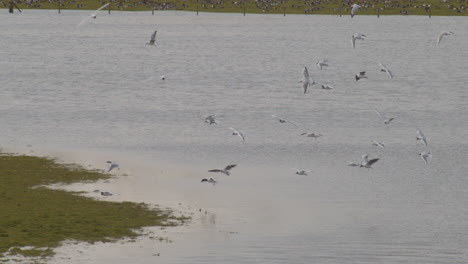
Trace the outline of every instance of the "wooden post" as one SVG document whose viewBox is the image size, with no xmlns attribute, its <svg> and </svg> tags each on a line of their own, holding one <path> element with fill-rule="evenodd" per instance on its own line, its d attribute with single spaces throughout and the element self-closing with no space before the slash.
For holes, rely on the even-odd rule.
<svg viewBox="0 0 468 264">
<path fill-rule="evenodd" d="M 110 2 L 108 6 L 108 12 L 110 16 L 111 11 L 111 7 Z"/>
<path fill-rule="evenodd" d="M 343 9 L 339 8 L 339 17 L 342 17 L 342 10 Z"/>
<path fill-rule="evenodd" d="M 197 12 L 196 14 L 198 17 L 199 13 L 199 8 L 197 4 Z"/>
<path fill-rule="evenodd" d="M 60 0 L 58 2 L 58 12 L 60 15 L 61 11 L 61 6 L 60 8 L 61 3 Z"/>
<path fill-rule="evenodd" d="M 243 6 L 243 14 L 245 17 L 246 13 L 246 8 L 247 7 Z"/>
<path fill-rule="evenodd" d="M 283 11 L 284 17 L 286 14 L 285 9 L 287 8 L 283 7 Z"/>
<path fill-rule="evenodd" d="M 14 13 L 13 4 L 14 3 L 10 2 L 9 9 L 9 13 Z"/>
<path fill-rule="evenodd" d="M 152 15 L 154 15 L 154 9 L 156 8 L 153 8 L 152 11 Z"/>
<path fill-rule="evenodd" d="M 429 8 L 429 18 L 431 18 L 431 8 Z"/>
</svg>

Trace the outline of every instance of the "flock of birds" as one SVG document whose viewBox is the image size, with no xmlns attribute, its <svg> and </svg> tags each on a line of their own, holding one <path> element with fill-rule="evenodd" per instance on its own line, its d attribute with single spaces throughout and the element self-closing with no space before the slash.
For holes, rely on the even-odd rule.
<svg viewBox="0 0 468 264">
<path fill-rule="evenodd" d="M 328 84 L 322 84 L 315 81 L 309 74 L 307 67 L 303 68 L 303 79 L 301 80 L 303 93 L 306 94 L 309 87 L 315 84 L 320 85 L 321 89 L 328 90 L 334 89 L 334 87 Z M 427 164 L 433 155 L 427 150 L 428 140 L 421 130 L 416 130 L 416 137 L 417 141 L 421 141 L 427 149 L 419 154 L 422 160 Z M 361 163 L 349 162 L 348 166 L 371 169 L 374 164 L 381 159 L 375 158 L 369 159 L 369 155 L 366 154 L 361 157 Z M 208 170 L 208 172 L 225 174 L 227 176 L 231 175 L 231 170 L 237 166 L 236 164 L 226 166 L 224 169 L 214 169 Z M 353 49 L 356 48 L 356 40 L 364 40 L 368 37 L 363 33 L 355 33 L 351 38 L 352 45 Z M 376 114 L 380 117 L 385 125 L 390 125 L 396 117 L 387 117 L 375 109 Z M 243 130 L 229 127 L 233 135 L 238 136 L 244 142 L 246 138 Z M 205 118 L 205 123 L 211 125 L 215 125 L 219 124 L 216 115 L 210 115 Z M 394 76 L 391 70 L 381 63 L 379 63 L 381 72 L 385 72 L 388 77 L 393 79 Z M 328 59 L 321 59 L 316 64 L 317 68 L 321 70 L 329 66 Z M 444 31 L 436 38 L 436 45 L 439 45 L 444 36 L 454 35 L 452 31 Z M 281 123 L 288 123 L 298 128 L 297 124 L 288 120 L 272 114 L 272 117 Z M 115 169 L 120 169 L 119 164 L 111 161 L 106 161 L 109 165 L 107 172 L 108 173 Z M 157 29 L 151 35 L 147 45 L 157 46 L 156 39 Z M 357 73 L 354 77 L 356 81 L 367 78 L 365 70 Z M 301 136 L 311 137 L 316 139 L 322 136 L 322 134 L 303 132 Z M 303 170 L 292 168 L 297 175 L 307 176 L 310 170 Z M 358 4 L 351 5 L 351 17 L 355 16 L 357 11 L 361 8 Z M 218 182 L 212 177 L 204 178 L 200 182 L 215 184 Z M 372 145 L 380 148 L 385 149 L 385 144 L 377 141 L 372 141 Z M 91 14 L 91 18 L 97 18 L 96 13 L 109 5 L 106 4 L 101 7 Z M 111 192 L 100 192 L 104 196 L 112 196 Z M 165 80 L 166 76 L 162 75 L 160 80 Z M 84 20 L 77 26 L 79 26 L 86 20 Z"/>
</svg>

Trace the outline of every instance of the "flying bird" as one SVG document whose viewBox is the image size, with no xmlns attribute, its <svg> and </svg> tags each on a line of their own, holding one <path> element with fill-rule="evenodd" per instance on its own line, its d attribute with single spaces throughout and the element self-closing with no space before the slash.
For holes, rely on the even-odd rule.
<svg viewBox="0 0 468 264">
<path fill-rule="evenodd" d="M 363 167 L 369 169 L 373 168 L 371 166 L 379 160 L 379 158 L 375 158 L 375 159 L 368 160 L 368 156 L 367 154 L 362 156 L 362 162 L 359 167 Z"/>
<path fill-rule="evenodd" d="M 355 17 L 354 16 L 357 10 L 361 8 L 362 7 L 357 4 L 353 4 L 351 7 L 351 17 Z"/>
<path fill-rule="evenodd" d="M 388 118 L 387 118 L 377 110 L 375 109 L 373 110 L 384 120 L 384 124 L 387 125 L 391 123 L 395 118 L 394 117 Z"/>
<path fill-rule="evenodd" d="M 379 63 L 381 68 L 381 71 L 386 73 L 390 78 L 393 78 L 393 75 L 391 70 L 390 70 L 381 63 Z"/>
<path fill-rule="evenodd" d="M 441 41 L 444 35 L 445 36 L 452 35 L 455 33 L 451 32 L 443 32 L 438 36 L 437 40 L 437 44 L 438 46 Z"/>
<path fill-rule="evenodd" d="M 217 116 L 213 115 L 210 115 L 206 117 L 204 122 L 209 124 L 210 125 L 214 124 L 218 124 L 218 123 L 215 118 Z"/>
<path fill-rule="evenodd" d="M 302 87 L 304 91 L 304 95 L 307 91 L 307 89 L 309 85 L 311 85 L 315 84 L 315 82 L 314 80 L 310 78 L 307 67 L 304 67 L 303 74 L 302 86 Z"/>
<path fill-rule="evenodd" d="M 204 178 L 200 181 L 203 182 L 212 183 L 214 185 L 218 182 L 213 178 L 208 178 L 210 179 Z"/>
<path fill-rule="evenodd" d="M 305 132 L 301 134 L 301 136 L 305 136 L 304 135 L 308 137 L 314 137 L 316 140 L 317 138 L 322 136 L 322 134 L 309 133 Z"/>
<path fill-rule="evenodd" d="M 298 126 L 294 123 L 283 118 L 279 117 L 275 115 L 272 115 L 272 117 L 277 119 L 280 123 L 289 123 L 297 127 Z"/>
<path fill-rule="evenodd" d="M 419 130 L 417 130 L 417 136 L 416 140 L 420 140 L 426 147 L 428 143 L 427 144 L 427 139 L 425 135 Z"/>
<path fill-rule="evenodd" d="M 114 195 L 110 192 L 106 191 L 102 192 L 99 193 L 103 196 L 110 196 Z"/>
<path fill-rule="evenodd" d="M 376 141 L 372 141 L 372 145 L 375 146 L 379 147 L 383 149 L 385 149 L 385 145 L 383 143 Z"/>
<path fill-rule="evenodd" d="M 236 135 L 240 137 L 240 139 L 241 137 L 244 142 L 245 140 L 244 132 L 241 130 L 237 130 L 231 127 L 229 129 L 233 131 L 232 134 L 232 135 Z"/>
<path fill-rule="evenodd" d="M 230 175 L 230 170 L 237 166 L 237 165 L 233 164 L 235 165 L 229 165 L 227 166 L 223 169 L 214 169 L 207 171 L 210 172 L 216 172 L 223 173 L 228 176 Z"/>
<path fill-rule="evenodd" d="M 355 80 L 357 81 L 363 78 L 367 78 L 367 76 L 365 76 L 365 71 L 362 71 L 355 75 Z"/>
<path fill-rule="evenodd" d="M 148 45 L 156 45 L 155 43 L 156 33 L 157 35 L 157 30 L 155 30 L 155 32 L 151 35 L 150 42 L 146 43 Z"/>
<path fill-rule="evenodd" d="M 111 3 L 106 3 L 106 4 L 102 6 L 89 16 L 88 16 L 79 23 L 77 27 L 79 27 L 89 18 L 91 18 L 96 19 L 97 17 L 97 12 L 106 7 Z"/>
<path fill-rule="evenodd" d="M 429 152 L 423 152 L 419 153 L 419 154 L 423 160 L 424 160 L 426 164 L 430 161 L 429 160 L 432 156 L 433 155 Z"/>
<path fill-rule="evenodd" d="M 160 77 L 162 81 L 163 79 L 163 82 L 166 78 L 166 75 L 165 74 L 161 76 Z"/>
<path fill-rule="evenodd" d="M 111 161 L 107 161 L 106 163 L 110 164 L 108 169 L 107 172 L 109 172 L 115 168 L 119 170 L 120 170 L 119 166 L 120 165 L 116 163 Z"/>
<path fill-rule="evenodd" d="M 307 176 L 309 172 L 312 172 L 309 170 L 300 170 L 293 168 L 291 169 L 296 171 L 295 174 L 300 175 Z"/>
<path fill-rule="evenodd" d="M 323 59 L 319 61 L 316 64 L 319 69 L 322 70 L 323 67 L 327 67 L 329 66 L 328 63 L 327 59 Z"/>
<path fill-rule="evenodd" d="M 368 37 L 363 33 L 355 33 L 352 37 L 352 44 L 354 49 L 355 47 L 355 42 L 357 39 L 364 40 L 366 39 L 364 38 Z"/>
</svg>

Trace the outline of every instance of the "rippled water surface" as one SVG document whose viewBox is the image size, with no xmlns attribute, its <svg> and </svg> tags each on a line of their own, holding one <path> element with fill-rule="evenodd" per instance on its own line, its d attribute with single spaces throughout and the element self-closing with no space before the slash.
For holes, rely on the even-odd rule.
<svg viewBox="0 0 468 264">
<path fill-rule="evenodd" d="M 1 145 L 9 147 L 26 146 L 117 154 L 147 165 L 146 170 L 134 170 L 115 192 L 134 200 L 171 205 L 182 201 L 192 208 L 203 208 L 202 212 L 195 213 L 192 234 L 179 238 L 160 260 L 167 263 L 468 263 L 468 148 L 467 35 L 468 21 L 465 17 L 357 16 L 353 18 L 333 16 L 213 14 L 179 12 L 125 12 L 102 13 L 78 26 L 89 11 L 29 11 L 10 15 L 3 9 L 0 15 L 0 123 Z M 97 256 L 94 263 L 110 263 L 129 259 L 147 263 L 155 259 L 143 252 Z M 335 87 L 328 92 L 315 85 L 304 95 L 300 83 L 303 66 L 308 66 L 311 78 Z M 349 167 L 347 162 L 359 162 L 363 154 L 380 158 L 371 170 Z M 221 168 L 229 164 L 238 164 L 230 177 L 206 173 L 208 169 Z M 352 48 L 350 36 L 361 31 L 368 37 Z M 429 138 L 428 149 L 415 139 L 418 128 Z M 392 80 L 379 70 L 379 61 L 391 69 L 396 77 Z M 200 178 L 214 176 L 220 182 L 215 186 L 200 184 Z M 215 113 L 220 124 L 210 126 L 204 123 L 204 117 Z M 427 166 L 417 153 L 428 150 L 434 155 Z M 441 31 L 454 31 L 454 35 L 445 37 L 438 47 L 434 44 Z M 320 72 L 314 63 L 326 57 L 331 65 Z M 396 119 L 386 126 L 373 109 Z M 229 127 L 244 130 L 246 142 L 230 133 Z M 157 47 L 144 44 L 157 28 Z M 303 131 L 324 134 L 317 139 L 300 136 Z M 288 119 L 299 126 L 279 123 L 272 114 Z M 291 168 L 311 170 L 308 176 L 295 175 Z M 354 74 L 366 70 L 367 79 L 355 81 Z M 387 148 L 381 149 L 371 145 L 372 139 L 384 142 Z M 128 165 L 121 158 L 122 171 Z M 167 162 L 164 171 L 157 165 Z"/>
</svg>

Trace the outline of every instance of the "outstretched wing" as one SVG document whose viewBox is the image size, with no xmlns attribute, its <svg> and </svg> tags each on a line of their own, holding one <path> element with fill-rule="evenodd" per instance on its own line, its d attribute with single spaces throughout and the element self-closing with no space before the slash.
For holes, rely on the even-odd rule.
<svg viewBox="0 0 468 264">
<path fill-rule="evenodd" d="M 376 163 L 379 159 L 380 158 L 374 158 L 376 159 L 372 159 L 368 161 L 366 165 L 369 167 L 373 165 L 372 164 Z"/>
<path fill-rule="evenodd" d="M 208 171 L 209 172 L 217 172 L 224 173 L 224 171 L 219 169 L 213 169 Z"/>
<path fill-rule="evenodd" d="M 228 171 L 237 166 L 238 165 L 233 164 L 235 165 L 230 165 L 226 166 L 225 171 Z"/>
<path fill-rule="evenodd" d="M 157 33 L 157 29 L 151 36 L 151 41 L 154 42 L 155 40 L 156 35 Z"/>
<path fill-rule="evenodd" d="M 368 164 L 368 155 L 366 154 L 362 156 L 362 164 L 365 165 L 363 164 Z"/>
</svg>

